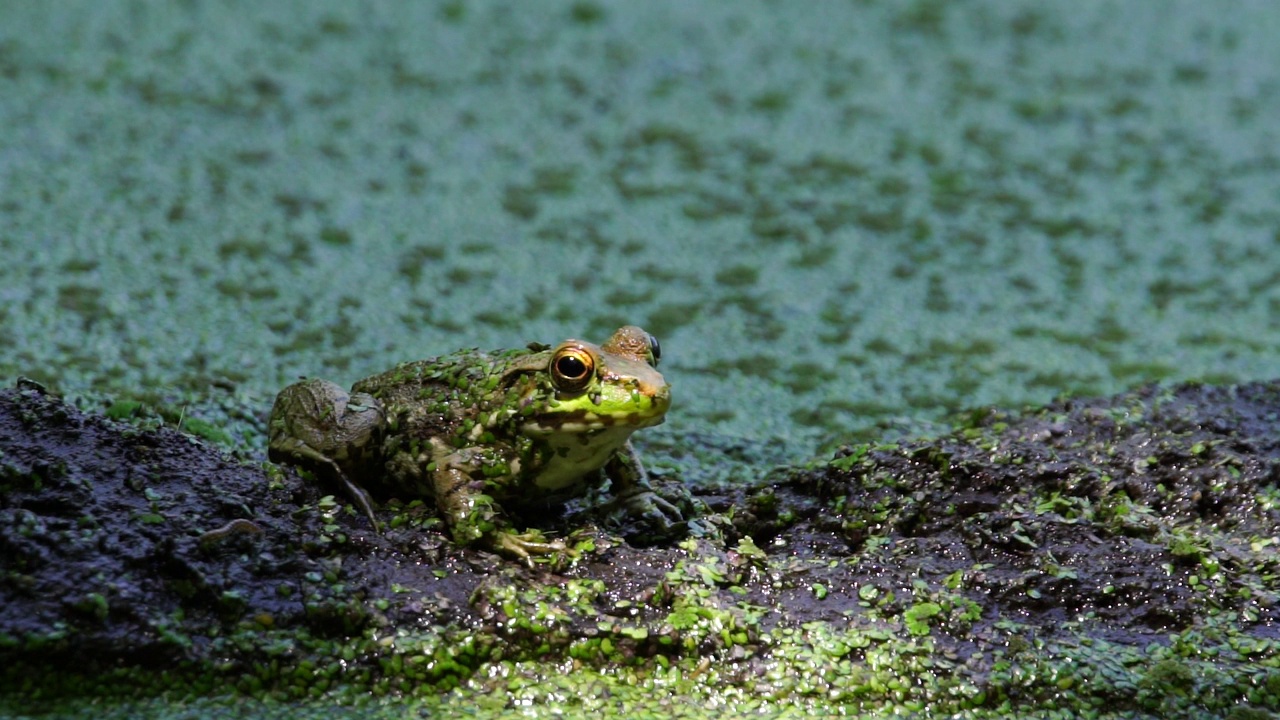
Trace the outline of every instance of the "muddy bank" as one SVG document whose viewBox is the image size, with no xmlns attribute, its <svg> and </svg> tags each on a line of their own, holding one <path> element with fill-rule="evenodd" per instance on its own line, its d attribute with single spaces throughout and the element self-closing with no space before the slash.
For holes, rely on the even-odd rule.
<svg viewBox="0 0 1280 720">
<path fill-rule="evenodd" d="M 435 693 L 458 685 L 484 692 L 486 677 L 547 677 L 582 668 L 633 673 L 640 683 L 677 671 L 688 692 L 857 707 L 1006 713 L 1010 708 L 1251 714 L 1280 709 L 1280 560 L 1280 382 L 1230 387 L 1151 387 L 1111 398 L 1069 401 L 1026 413 L 976 411 L 949 435 L 911 442 L 850 446 L 812 467 L 765 471 L 754 484 L 694 490 L 705 511 L 696 536 L 637 548 L 588 508 L 575 508 L 540 525 L 578 550 L 578 559 L 530 568 L 448 543 L 429 505 L 390 503 L 380 509 L 384 533 L 290 469 L 239 461 L 205 441 L 170 429 L 147 429 L 81 411 L 29 383 L 0 394 L 0 681 L 33 697 L 87 682 L 88 693 L 208 692 L 229 689 L 281 697 Z"/>
</svg>

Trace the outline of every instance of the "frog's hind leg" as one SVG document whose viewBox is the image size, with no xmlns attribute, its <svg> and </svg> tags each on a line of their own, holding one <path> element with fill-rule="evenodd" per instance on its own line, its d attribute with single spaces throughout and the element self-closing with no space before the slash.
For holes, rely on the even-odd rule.
<svg viewBox="0 0 1280 720">
<path fill-rule="evenodd" d="M 313 467 L 318 466 L 327 468 L 343 488 L 348 496 L 367 517 L 376 532 L 381 532 L 380 525 L 374 513 L 372 498 L 366 490 L 349 478 L 333 460 L 300 440 L 295 440 L 290 446 L 277 450 L 273 448 L 268 458 L 276 461 L 279 453 L 297 464 L 299 459 L 313 463 Z"/>
<path fill-rule="evenodd" d="M 370 495 L 366 490 L 351 480 L 340 470 L 334 466 L 336 475 L 351 499 L 369 520 L 375 532 L 381 533 L 380 524 L 375 516 Z"/>
<path fill-rule="evenodd" d="M 268 423 L 269 433 L 268 458 L 272 461 L 293 464 L 320 474 L 330 473 L 369 519 L 375 530 L 379 530 L 368 493 L 348 477 L 347 471 L 359 474 L 376 447 L 385 419 L 381 406 L 375 398 L 365 393 L 350 393 L 334 383 L 319 379 L 305 379 L 282 390 L 273 406 Z"/>
</svg>

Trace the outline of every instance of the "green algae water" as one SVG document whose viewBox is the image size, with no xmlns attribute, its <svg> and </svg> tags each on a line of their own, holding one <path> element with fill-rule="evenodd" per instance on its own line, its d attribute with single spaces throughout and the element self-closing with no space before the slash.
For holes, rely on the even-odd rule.
<svg viewBox="0 0 1280 720">
<path fill-rule="evenodd" d="M 648 2 L 243 3 L 15 2 L 0 4 L 0 379 L 29 376 L 69 394 L 177 393 L 195 422 L 228 397 L 265 413 L 278 389 L 301 374 L 350 382 L 401 362 L 466 347 L 503 348 L 579 335 L 598 342 L 619 325 L 637 323 L 660 338 L 675 400 L 667 424 L 640 437 L 673 456 L 710 438 L 768 448 L 770 460 L 800 460 L 842 438 L 915 430 L 968 407 L 1037 405 L 1057 396 L 1108 393 L 1149 381 L 1235 382 L 1277 376 L 1280 338 L 1280 7 L 1216 2 L 860 2 L 807 4 Z"/>
<path fill-rule="evenodd" d="M 983 404 L 1019 405 L 1161 379 L 1241 380 L 1275 374 L 1280 234 L 1274 128 L 1277 12 L 1225 13 L 1212 3 L 1176 3 L 1157 11 L 1141 4 L 849 3 L 799 11 L 784 4 L 578 3 L 525 8 L 517 4 L 276 3 L 262 8 L 185 4 L 15 2 L 0 10 L 3 287 L 0 373 L 47 379 L 63 389 L 235 385 L 263 400 L 299 373 L 355 380 L 401 361 L 469 346 L 508 347 L 580 334 L 595 339 L 630 321 L 661 337 L 679 396 L 668 430 L 805 438 Z"/>
</svg>

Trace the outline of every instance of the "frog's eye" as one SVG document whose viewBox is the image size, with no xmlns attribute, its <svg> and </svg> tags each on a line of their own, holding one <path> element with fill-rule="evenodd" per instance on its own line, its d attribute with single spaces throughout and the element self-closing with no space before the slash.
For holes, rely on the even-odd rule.
<svg viewBox="0 0 1280 720">
<path fill-rule="evenodd" d="M 648 334 L 647 337 L 650 349 L 652 360 L 651 365 L 657 368 L 661 355 L 661 349 L 658 339 L 653 334 Z"/>
<path fill-rule="evenodd" d="M 560 349 L 554 356 L 550 364 L 550 369 L 553 382 L 557 389 L 563 392 L 577 392 L 583 390 L 590 382 L 593 376 L 595 362 L 591 354 L 582 348 L 571 346 Z"/>
</svg>

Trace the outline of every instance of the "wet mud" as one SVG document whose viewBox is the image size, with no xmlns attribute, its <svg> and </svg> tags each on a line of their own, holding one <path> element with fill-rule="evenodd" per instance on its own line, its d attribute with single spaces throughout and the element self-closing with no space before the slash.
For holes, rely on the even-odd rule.
<svg viewBox="0 0 1280 720">
<path fill-rule="evenodd" d="M 134 669 L 188 669 L 194 678 L 213 667 L 222 679 L 256 673 L 255 688 L 287 685 L 290 666 L 325 663 L 327 653 L 348 653 L 330 680 L 404 691 L 410 682 L 454 686 L 496 659 L 564 660 L 601 666 L 656 658 L 715 662 L 717 683 L 753 683 L 779 655 L 779 632 L 822 625 L 874 644 L 929 641 L 928 651 L 945 673 L 978 689 L 970 704 L 1007 701 L 1018 693 L 999 678 L 1001 664 L 1054 643 L 1141 650 L 1194 630 L 1274 649 L 1280 633 L 1276 577 L 1280 572 L 1280 384 L 1151 386 L 1114 397 L 1065 401 L 1019 414 L 986 408 L 964 416 L 951 434 L 920 440 L 848 446 L 812 466 L 764 470 L 755 483 L 694 489 L 703 517 L 690 537 L 635 546 L 587 509 L 549 518 L 539 526 L 578 549 L 578 559 L 529 567 L 449 542 L 429 503 L 388 503 L 378 510 L 387 530 L 376 534 L 362 516 L 292 469 L 238 460 L 212 444 L 175 430 L 141 428 L 77 409 L 32 383 L 0 391 L 0 659 L 10 683 L 27 668 L 62 667 L 87 675 Z M 412 650 L 435 658 L 420 674 L 403 670 L 405 632 L 427 636 Z M 843 658 L 858 661 L 860 649 L 846 636 Z M 1136 689 L 1116 702 L 1139 702 Z"/>
</svg>

